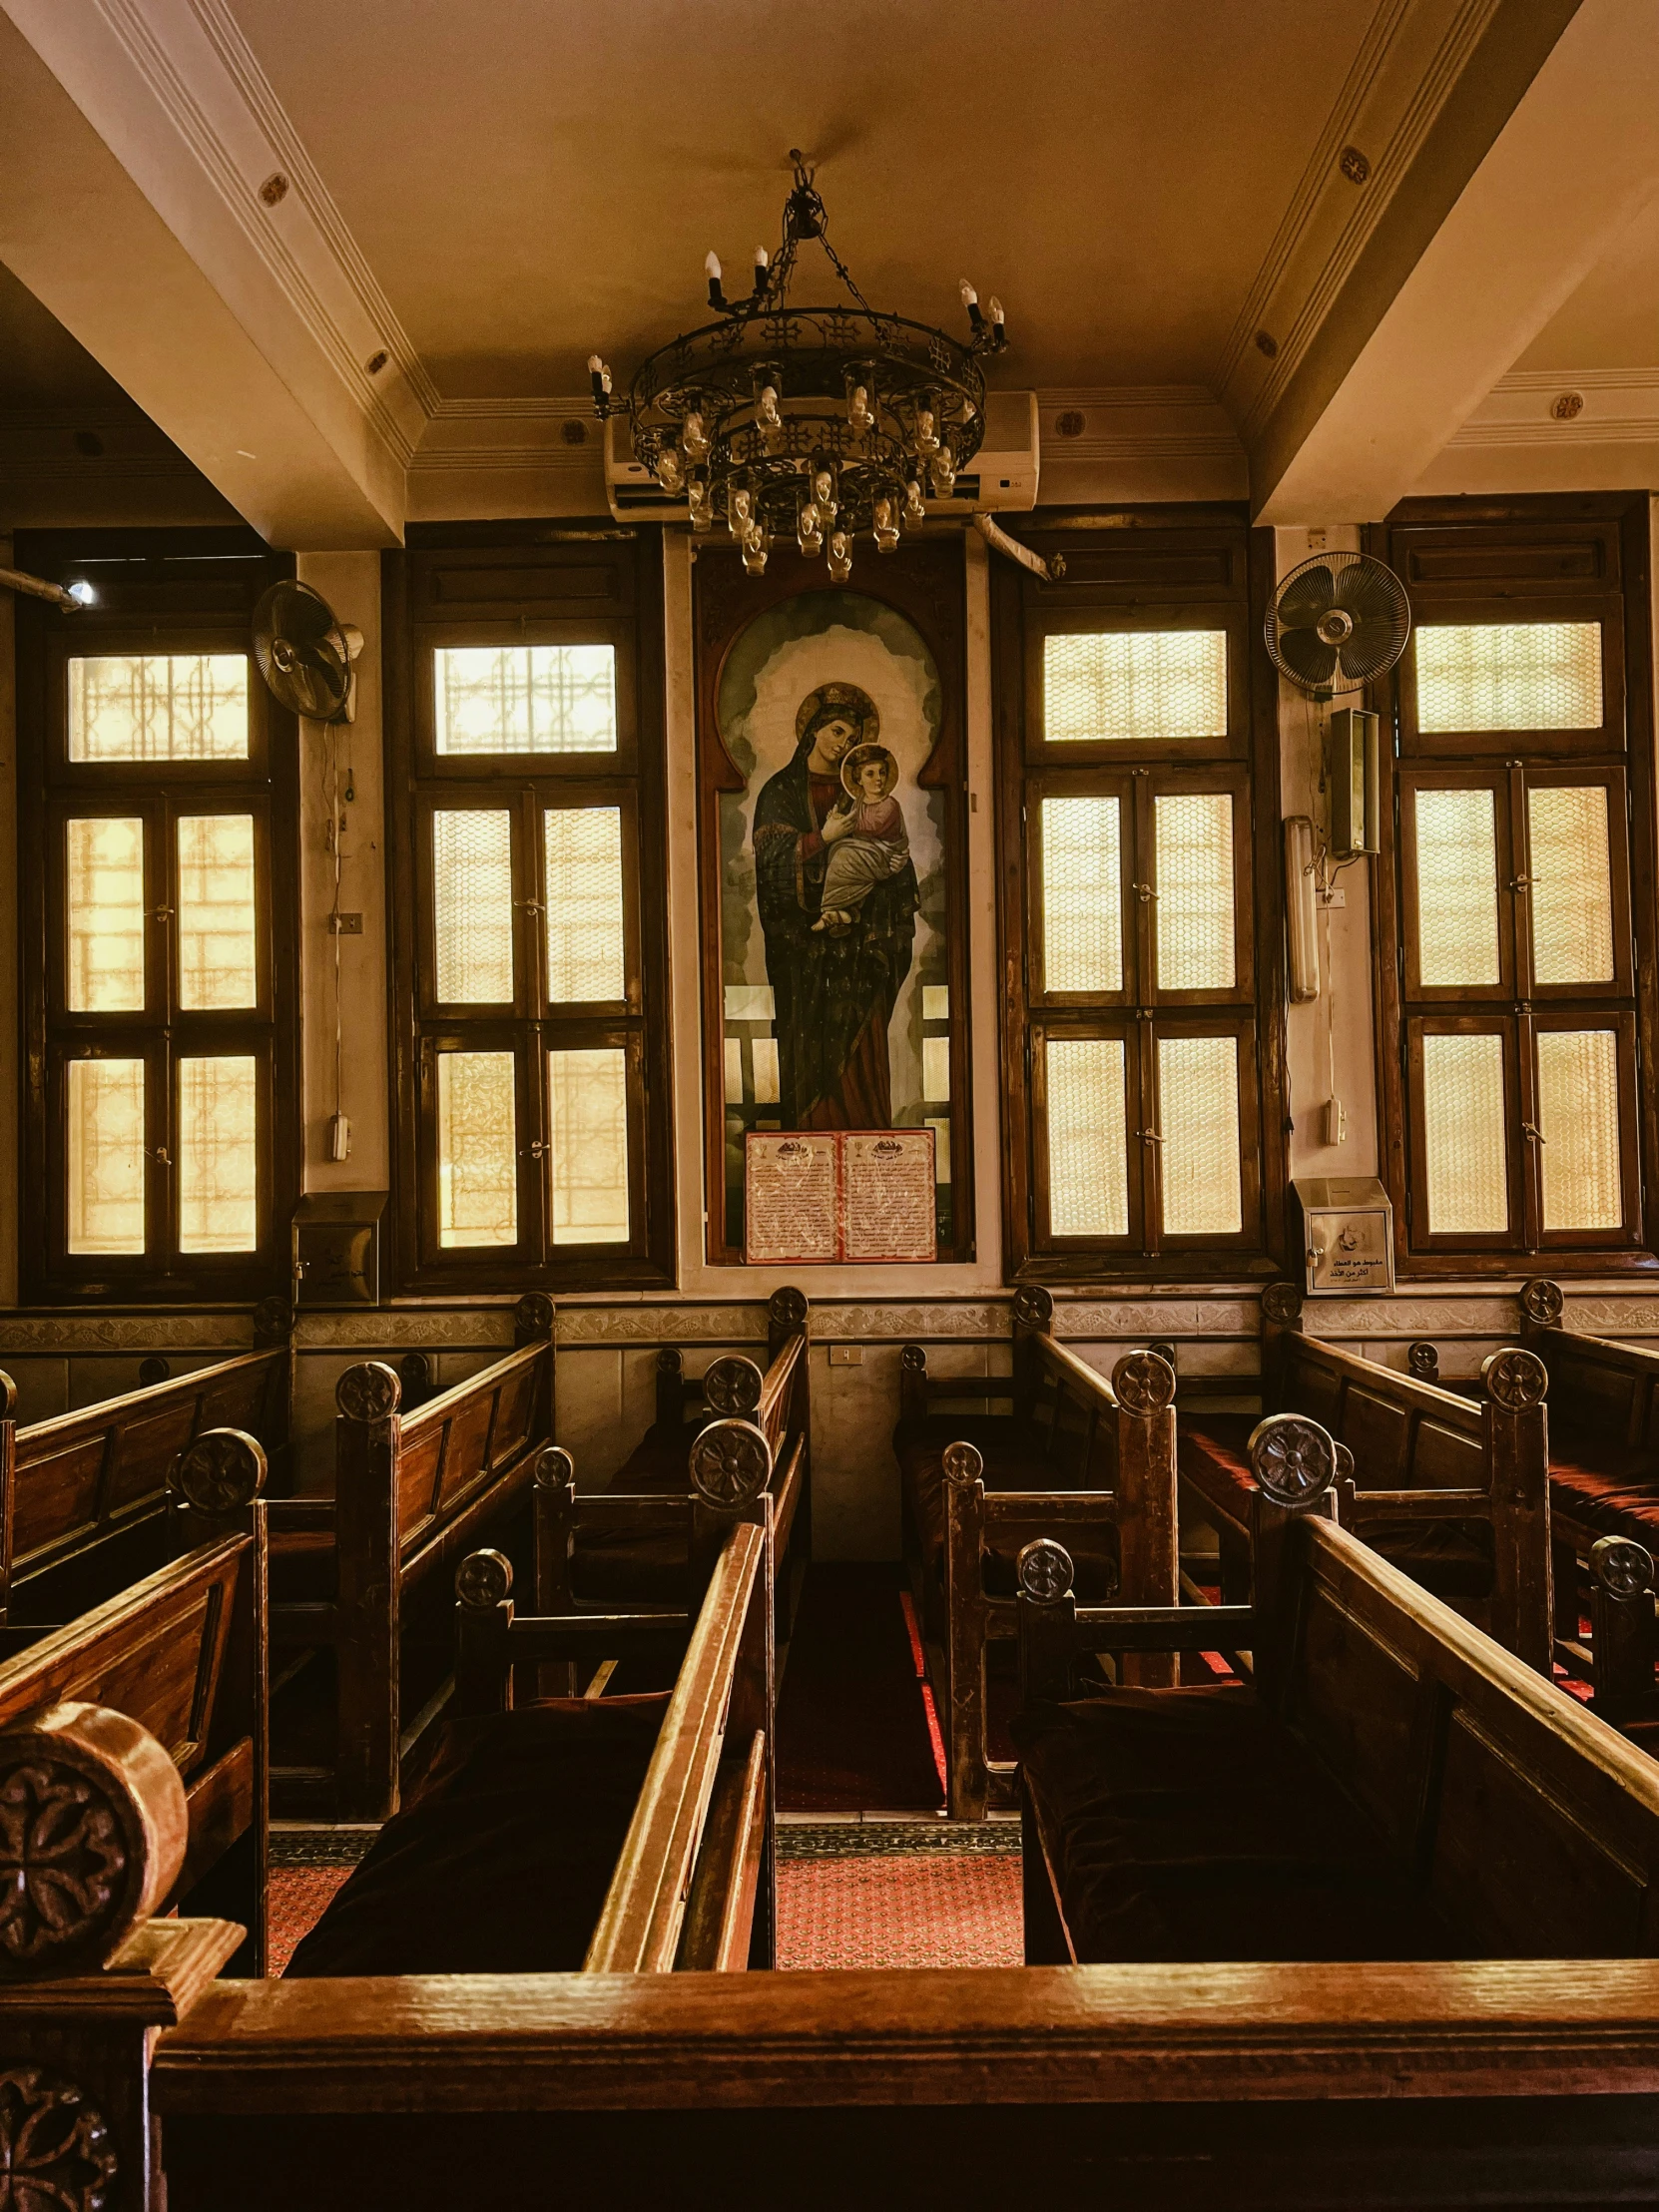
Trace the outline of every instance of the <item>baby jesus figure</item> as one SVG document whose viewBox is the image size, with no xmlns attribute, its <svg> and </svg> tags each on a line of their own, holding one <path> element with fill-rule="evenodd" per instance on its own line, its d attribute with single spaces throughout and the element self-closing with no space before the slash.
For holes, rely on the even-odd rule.
<svg viewBox="0 0 1659 2212">
<path fill-rule="evenodd" d="M 841 762 L 840 778 L 847 797 L 839 802 L 824 828 L 828 858 L 820 918 L 812 925 L 814 931 L 840 931 L 850 926 L 857 909 L 875 885 L 902 870 L 909 859 L 908 837 L 900 805 L 892 794 L 899 778 L 897 764 L 892 752 L 874 743 L 852 747 Z"/>
</svg>

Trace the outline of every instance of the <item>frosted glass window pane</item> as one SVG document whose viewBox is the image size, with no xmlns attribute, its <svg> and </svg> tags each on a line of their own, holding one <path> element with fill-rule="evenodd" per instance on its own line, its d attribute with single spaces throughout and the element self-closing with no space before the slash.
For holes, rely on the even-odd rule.
<svg viewBox="0 0 1659 2212">
<path fill-rule="evenodd" d="M 1417 791 L 1415 795 L 1419 976 L 1427 986 L 1495 984 L 1500 978 L 1498 930 L 1494 797 L 1490 790 Z"/>
<path fill-rule="evenodd" d="M 552 1235 L 554 1244 L 626 1243 L 630 1234 L 626 1073 L 626 1054 L 618 1047 L 550 1052 L 549 1069 L 552 1116 Z"/>
<path fill-rule="evenodd" d="M 623 904 L 622 820 L 619 808 L 553 810 L 544 813 L 545 886 L 549 1002 L 554 1003 L 622 1000 L 626 995 Z"/>
<path fill-rule="evenodd" d="M 69 759 L 75 762 L 239 761 L 249 758 L 248 658 L 243 655 L 205 656 L 112 656 L 70 660 L 68 665 Z"/>
<path fill-rule="evenodd" d="M 1159 988 L 1166 990 L 1228 990 L 1236 981 L 1233 837 L 1233 800 L 1227 792 L 1157 797 L 1155 804 L 1158 898 L 1156 908 Z"/>
<path fill-rule="evenodd" d="M 436 812 L 432 819 L 436 996 L 441 1003 L 510 1003 L 514 996 L 511 814 L 504 811 Z"/>
<path fill-rule="evenodd" d="M 190 1011 L 254 1007 L 258 1000 L 254 821 L 250 815 L 218 815 L 181 818 L 178 823 L 178 945 L 180 1005 Z"/>
<path fill-rule="evenodd" d="M 1535 979 L 1540 983 L 1611 982 L 1614 978 L 1610 862 L 1606 787 L 1534 787 L 1528 791 L 1530 901 Z"/>
<path fill-rule="evenodd" d="M 1606 1029 L 1578 1032 L 1539 1031 L 1536 1036 L 1539 1116 L 1543 1222 L 1546 1231 L 1616 1229 L 1622 1224 L 1617 1034 Z"/>
<path fill-rule="evenodd" d="M 436 752 L 444 755 L 606 753 L 617 751 L 615 647 L 590 645 L 442 649 L 435 654 Z"/>
<path fill-rule="evenodd" d="M 1149 633 L 1112 632 L 1044 638 L 1044 739 L 1050 743 L 1104 741 L 1155 742 L 1225 736 L 1227 730 L 1226 633 L 1181 630 Z"/>
<path fill-rule="evenodd" d="M 1116 797 L 1045 797 L 1042 802 L 1041 830 L 1044 990 L 1051 992 L 1108 992 L 1123 987 L 1121 904 L 1120 803 Z"/>
<path fill-rule="evenodd" d="M 246 1252 L 257 1249 L 257 1062 L 251 1055 L 182 1059 L 179 1063 L 179 1134 L 180 1250 L 184 1253 Z"/>
<path fill-rule="evenodd" d="M 1498 1234 L 1508 1229 L 1507 1148 L 1504 1107 L 1503 1040 L 1496 1034 L 1439 1034 L 1423 1036 L 1423 1100 L 1428 1227 L 1431 1234 Z"/>
<path fill-rule="evenodd" d="M 1129 1226 L 1124 1042 L 1120 1039 L 1049 1039 L 1046 1044 L 1049 1230 L 1056 1237 L 1126 1237 Z"/>
<path fill-rule="evenodd" d="M 97 1255 L 142 1254 L 145 1249 L 144 1162 L 145 1114 L 145 1070 L 143 1061 L 77 1059 L 68 1062 L 68 1252 Z"/>
<path fill-rule="evenodd" d="M 450 1052 L 437 1055 L 439 1208 L 439 1242 L 445 1248 L 510 1245 L 517 1241 L 515 1063 L 511 1052 Z"/>
<path fill-rule="evenodd" d="M 1238 1042 L 1234 1036 L 1214 1037 L 1167 1037 L 1159 1040 L 1159 1089 L 1164 1233 L 1171 1235 L 1236 1235 L 1243 1228 L 1240 1156 Z"/>
<path fill-rule="evenodd" d="M 66 858 L 68 937 L 67 1004 L 71 1011 L 110 1012 L 143 1010 L 145 1003 L 144 940 L 145 904 L 143 820 L 120 818 L 89 818 L 68 821 Z"/>
<path fill-rule="evenodd" d="M 1425 733 L 1599 729 L 1602 722 L 1601 632 L 1599 623 L 1541 623 L 1537 624 L 1420 626 L 1415 630 L 1418 728 Z"/>
</svg>

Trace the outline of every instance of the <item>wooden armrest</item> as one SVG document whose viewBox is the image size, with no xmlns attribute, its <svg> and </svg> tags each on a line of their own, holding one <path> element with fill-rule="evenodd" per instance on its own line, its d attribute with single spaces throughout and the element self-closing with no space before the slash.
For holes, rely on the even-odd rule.
<svg viewBox="0 0 1659 2212">
<path fill-rule="evenodd" d="M 766 1834 L 766 1736 L 757 1730 L 745 1760 L 723 1760 L 713 1791 L 688 1903 L 677 1966 L 682 1970 L 736 1971 L 748 1968 L 756 1897 Z"/>
<path fill-rule="evenodd" d="M 1344 1484 L 1339 1494 L 1341 1518 L 1347 1524 L 1383 1519 L 1432 1520 L 1463 1517 L 1486 1518 L 1491 1514 L 1491 1492 L 1483 1489 L 1396 1490 L 1358 1489 Z"/>
</svg>

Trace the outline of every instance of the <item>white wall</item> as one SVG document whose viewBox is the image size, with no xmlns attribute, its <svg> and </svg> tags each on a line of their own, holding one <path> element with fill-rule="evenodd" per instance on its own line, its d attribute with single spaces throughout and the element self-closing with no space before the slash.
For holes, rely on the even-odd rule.
<svg viewBox="0 0 1659 2212">
<path fill-rule="evenodd" d="M 387 1190 L 390 1178 L 387 1027 L 388 957 L 385 866 L 379 555 L 372 553 L 300 554 L 297 575 L 325 597 L 339 621 L 356 624 L 365 639 L 357 667 L 356 720 L 336 733 L 307 722 L 300 725 L 301 996 L 304 1153 L 303 1190 Z M 328 844 L 330 749 L 337 746 L 340 813 L 340 911 L 361 915 L 362 934 L 334 936 L 327 927 L 334 896 L 333 856 Z M 335 945 L 338 949 L 338 1013 L 343 1039 L 340 1104 L 351 1125 L 351 1155 L 341 1163 L 330 1158 L 327 1127 L 335 1109 Z"/>
</svg>

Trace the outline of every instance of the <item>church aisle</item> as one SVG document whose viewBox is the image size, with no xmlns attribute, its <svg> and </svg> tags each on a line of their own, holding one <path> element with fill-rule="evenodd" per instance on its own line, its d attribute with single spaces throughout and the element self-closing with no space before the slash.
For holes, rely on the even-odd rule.
<svg viewBox="0 0 1659 2212">
<path fill-rule="evenodd" d="M 778 1805 L 781 1813 L 931 1813 L 943 1809 L 944 1756 L 929 1693 L 922 1680 L 920 1645 L 912 1632 L 897 1564 L 814 1563 L 809 1571 L 783 1675 L 778 1718 Z"/>
</svg>

